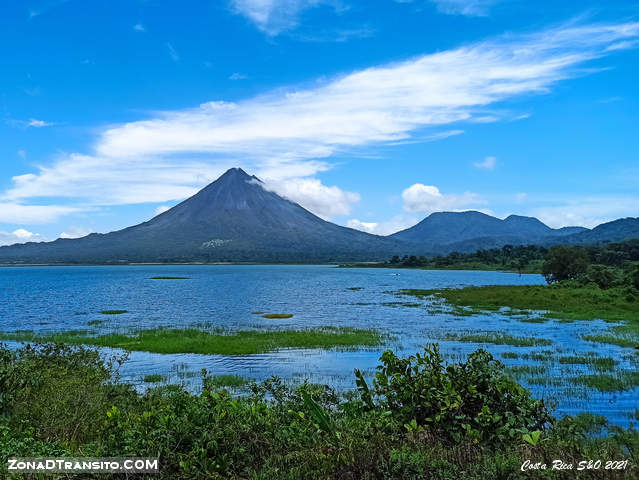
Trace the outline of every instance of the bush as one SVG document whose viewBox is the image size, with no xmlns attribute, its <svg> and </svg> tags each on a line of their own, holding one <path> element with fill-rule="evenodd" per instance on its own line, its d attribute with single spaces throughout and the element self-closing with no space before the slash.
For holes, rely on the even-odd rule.
<svg viewBox="0 0 639 480">
<path fill-rule="evenodd" d="M 601 265 L 590 265 L 585 276 L 585 280 L 595 283 L 600 289 L 608 289 L 616 286 L 619 282 L 619 278 L 615 269 Z"/>
<path fill-rule="evenodd" d="M 543 402 L 533 399 L 530 393 L 505 374 L 503 364 L 493 358 L 491 354 L 483 350 L 472 352 L 465 363 L 444 365 L 438 346 L 426 347 L 424 352 L 401 360 L 390 350 L 384 352 L 371 390 L 360 372 L 356 371 L 358 387 L 365 403 L 371 408 L 381 408 L 387 411 L 409 430 L 417 430 L 425 427 L 448 443 L 458 443 L 464 440 L 493 444 L 506 442 L 521 438 L 522 434 L 542 429 L 552 419 Z"/>
<path fill-rule="evenodd" d="M 559 245 L 551 248 L 546 255 L 546 259 L 542 267 L 542 272 L 548 283 L 552 283 L 567 280 L 572 280 L 580 278 L 584 276 L 588 268 L 589 262 L 589 258 L 586 250 L 581 247 Z"/>
</svg>

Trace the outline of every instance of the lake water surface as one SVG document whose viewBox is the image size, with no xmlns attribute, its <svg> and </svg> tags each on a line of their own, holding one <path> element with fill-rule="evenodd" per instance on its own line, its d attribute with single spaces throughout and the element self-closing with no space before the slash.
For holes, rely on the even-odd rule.
<svg viewBox="0 0 639 480">
<path fill-rule="evenodd" d="M 398 290 L 406 288 L 423 289 L 489 285 L 544 284 L 543 276 L 499 272 L 399 270 L 387 269 L 343 269 L 327 266 L 80 266 L 76 267 L 0 267 L 0 331 L 32 330 L 43 333 L 70 330 L 88 330 L 96 334 L 122 332 L 159 327 L 242 330 L 253 329 L 292 329 L 327 326 L 373 328 L 392 336 L 385 346 L 350 351 L 288 350 L 256 355 L 231 356 L 183 354 L 167 355 L 132 352 L 122 371 L 123 379 L 144 389 L 143 376 L 162 373 L 173 383 L 182 383 L 194 391 L 200 387 L 199 371 L 204 367 L 212 374 L 236 374 L 258 380 L 275 375 L 292 382 L 309 381 L 329 384 L 340 389 L 354 388 L 353 368 L 358 368 L 371 375 L 383 350 L 393 347 L 401 356 L 416 353 L 425 343 L 438 341 L 447 360 L 458 361 L 477 348 L 485 348 L 509 366 L 528 364 L 538 366 L 542 373 L 518 379 L 537 396 L 550 400 L 557 415 L 587 411 L 605 415 L 615 424 L 628 425 L 639 406 L 639 389 L 622 392 L 605 393 L 571 383 L 567 379 L 590 371 L 588 365 L 566 365 L 556 362 L 557 356 L 590 353 L 619 360 L 618 369 L 637 369 L 637 356 L 632 349 L 583 341 L 581 335 L 607 331 L 611 325 L 601 321 L 527 323 L 517 317 L 497 312 L 461 316 L 440 301 L 422 300 L 396 295 Z M 516 347 L 505 345 L 477 344 L 446 340 L 446 333 L 472 333 L 478 331 L 499 332 L 519 336 L 547 338 L 553 342 L 549 347 Z M 251 312 L 292 313 L 291 319 L 266 319 Z M 546 360 L 523 359 L 524 355 L 550 351 L 553 358 Z M 185 276 L 189 280 L 150 280 L 154 276 Z M 98 312 L 112 309 L 128 310 L 126 314 L 105 316 Z M 505 352 L 518 352 L 518 359 L 502 358 Z"/>
</svg>

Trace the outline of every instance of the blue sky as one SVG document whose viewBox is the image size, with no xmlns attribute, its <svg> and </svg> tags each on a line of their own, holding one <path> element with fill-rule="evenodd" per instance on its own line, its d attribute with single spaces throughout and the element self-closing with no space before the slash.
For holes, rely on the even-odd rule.
<svg viewBox="0 0 639 480">
<path fill-rule="evenodd" d="M 639 138 L 637 131 L 639 104 L 639 1 L 418 0 L 120 0 L 27 0 L 0 5 L 0 51 L 3 60 L 0 78 L 0 244 L 67 237 L 109 231 L 144 221 L 197 191 L 229 167 L 238 166 L 263 178 L 267 187 L 299 203 L 325 219 L 384 235 L 411 225 L 434 211 L 476 209 L 502 217 L 512 213 L 536 216 L 553 227 L 596 224 L 620 217 L 639 215 Z"/>
</svg>

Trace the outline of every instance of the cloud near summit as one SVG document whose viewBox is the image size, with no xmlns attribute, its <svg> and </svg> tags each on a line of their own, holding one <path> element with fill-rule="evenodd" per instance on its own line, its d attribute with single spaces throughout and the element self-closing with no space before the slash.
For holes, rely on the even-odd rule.
<svg viewBox="0 0 639 480">
<path fill-rule="evenodd" d="M 2 195 L 5 202 L 22 203 L 36 197 L 67 196 L 92 205 L 162 202 L 186 197 L 231 166 L 241 166 L 269 182 L 290 198 L 325 218 L 343 214 L 360 199 L 356 194 L 323 185 L 313 176 L 332 167 L 330 159 L 334 154 L 357 153 L 373 146 L 435 136 L 459 123 L 481 121 L 488 106 L 525 95 L 545 93 L 558 82 L 586 72 L 578 70 L 584 63 L 629 46 L 639 37 L 639 23 L 571 24 L 526 35 L 507 36 L 349 73 L 302 87 L 286 87 L 238 102 L 210 101 L 195 108 L 162 112 L 145 119 L 112 126 L 98 135 L 91 153 L 61 155 L 35 173 L 15 177 L 14 185 Z M 341 199 L 342 207 L 335 209 L 335 198 Z"/>
</svg>

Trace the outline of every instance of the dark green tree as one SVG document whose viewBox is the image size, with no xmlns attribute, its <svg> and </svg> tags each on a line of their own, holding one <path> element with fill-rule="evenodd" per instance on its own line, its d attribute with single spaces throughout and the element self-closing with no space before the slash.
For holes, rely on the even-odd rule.
<svg viewBox="0 0 639 480">
<path fill-rule="evenodd" d="M 580 278 L 584 276 L 589 266 L 589 258 L 586 250 L 582 247 L 558 245 L 551 248 L 546 255 L 546 259 L 542 267 L 542 272 L 547 282 L 552 283 L 565 280 L 571 280 Z"/>
</svg>

